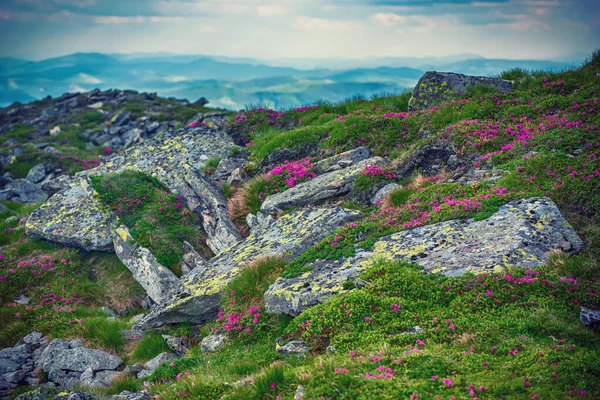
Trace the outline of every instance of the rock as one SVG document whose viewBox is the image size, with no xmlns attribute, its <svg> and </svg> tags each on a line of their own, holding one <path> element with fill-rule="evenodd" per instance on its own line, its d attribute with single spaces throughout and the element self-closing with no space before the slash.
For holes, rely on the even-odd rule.
<svg viewBox="0 0 600 400">
<path fill-rule="evenodd" d="M 150 400 L 151 398 L 149 392 L 145 391 L 139 392 L 135 392 L 135 393 L 127 391 L 123 391 L 117 395 L 112 396 L 111 395 L 110 400 Z"/>
<path fill-rule="evenodd" d="M 422 327 L 417 325 L 410 329 L 401 333 L 402 335 L 407 334 L 415 334 L 423 332 L 423 328 Z"/>
<path fill-rule="evenodd" d="M 169 353 L 163 352 L 147 362 L 146 361 L 145 368 L 150 370 L 153 371 L 157 369 L 160 365 L 164 363 L 168 363 L 178 358 L 177 356 L 171 353 Z"/>
<path fill-rule="evenodd" d="M 381 166 L 385 163 L 383 159 L 379 157 L 375 157 L 357 165 L 336 171 L 323 174 L 316 177 L 309 181 L 297 185 L 282 192 L 267 197 L 261 207 L 261 211 L 265 213 L 275 213 L 279 210 L 313 204 L 326 199 L 341 196 L 347 194 L 351 191 L 355 178 L 364 168 L 365 164 L 376 166 Z"/>
<path fill-rule="evenodd" d="M 477 76 L 471 76 L 453 73 L 448 73 L 431 71 L 424 74 L 419 80 L 416 85 L 409 103 L 409 110 L 419 110 L 426 109 L 439 104 L 445 101 L 453 99 L 463 95 L 467 87 L 477 85 L 487 85 L 492 86 L 502 92 L 510 92 L 512 89 L 512 82 L 501 79 Z"/>
<path fill-rule="evenodd" d="M 72 349 L 64 349 L 55 353 L 54 357 L 50 358 L 44 358 L 45 350 L 41 357 L 45 360 L 41 367 L 46 371 L 61 370 L 83 372 L 90 366 L 94 372 L 105 370 L 115 370 L 122 364 L 122 360 L 118 357 L 97 349 L 89 349 L 80 347 Z M 55 339 L 52 343 L 60 339 Z"/>
<path fill-rule="evenodd" d="M 105 158 L 97 168 L 77 173 L 69 188 L 55 194 L 43 205 L 32 213 L 26 225 L 27 233 L 33 237 L 49 240 L 69 246 L 81 247 L 87 250 L 102 250 L 109 251 L 113 249 L 111 224 L 112 212 L 94 197 L 94 192 L 89 183 L 89 176 L 121 172 L 125 170 L 139 170 L 153 175 L 173 192 L 180 194 L 190 209 L 199 213 L 213 249 L 222 250 L 241 238 L 228 218 L 226 210 L 226 203 L 219 186 L 200 172 L 203 157 L 221 157 L 228 154 L 234 143 L 222 130 L 208 129 L 184 130 L 167 132 L 128 149 L 122 153 Z"/>
<path fill-rule="evenodd" d="M 220 186 L 211 178 L 196 170 L 190 170 L 182 176 L 185 184 L 180 186 L 180 193 L 187 199 L 188 207 L 200 217 L 204 228 L 208 236 L 207 243 L 211 250 L 216 254 L 241 241 L 242 237 L 235 226 L 229 218 L 227 210 L 227 201 Z"/>
<path fill-rule="evenodd" d="M 358 148 L 338 154 L 315 163 L 315 168 L 318 173 L 324 173 L 333 171 L 332 167 L 345 168 L 357 164 L 360 162 L 369 158 L 371 153 L 367 147 L 359 147 Z"/>
<path fill-rule="evenodd" d="M 224 345 L 227 338 L 226 334 L 220 333 L 208 336 L 202 339 L 201 346 L 201 350 L 204 352 L 215 352 Z"/>
<path fill-rule="evenodd" d="M 233 171 L 237 169 L 242 167 L 246 162 L 245 158 L 237 157 L 228 157 L 221 160 L 218 165 L 212 177 L 216 180 L 224 180 L 229 178 Z"/>
<path fill-rule="evenodd" d="M 85 180 L 78 185 L 53 195 L 46 203 L 33 211 L 26 224 L 26 232 L 30 237 L 48 240 L 69 246 L 80 247 L 86 250 L 92 250 L 109 251 L 113 249 L 113 242 L 111 226 L 112 218 L 110 211 L 101 204 L 97 199 L 93 198 L 94 191 Z"/>
<path fill-rule="evenodd" d="M 46 176 L 46 171 L 47 167 L 43 164 L 38 164 L 29 170 L 26 177 L 27 180 L 33 183 L 38 183 L 42 181 Z"/>
<path fill-rule="evenodd" d="M 172 323 L 187 321 L 201 323 L 215 318 L 226 285 L 239 274 L 242 269 L 253 262 L 269 256 L 281 257 L 288 261 L 296 257 L 321 240 L 334 232 L 337 228 L 362 217 L 362 212 L 338 208 L 316 209 L 297 211 L 281 217 L 270 226 L 268 230 L 261 232 L 260 236 L 251 235 L 243 241 L 236 244 L 207 262 L 208 266 L 203 269 L 196 269 L 182 278 L 182 286 L 183 290 L 163 305 L 154 307 L 135 327 L 146 329 Z"/>
<path fill-rule="evenodd" d="M 240 166 L 232 171 L 230 176 L 227 179 L 227 183 L 233 186 L 239 186 L 243 184 L 243 183 L 247 181 L 248 177 L 245 171 Z"/>
<path fill-rule="evenodd" d="M 191 244 L 186 241 L 184 241 L 183 257 L 182 270 L 185 275 L 191 271 L 196 268 L 206 268 L 207 262 L 205 258 L 195 250 Z M 134 323 L 138 321 L 132 322 Z"/>
<path fill-rule="evenodd" d="M 379 189 L 373 198 L 371 198 L 370 203 L 373 205 L 378 205 L 382 203 L 386 198 L 389 194 L 400 187 L 401 186 L 395 183 L 390 183 Z"/>
<path fill-rule="evenodd" d="M 42 338 L 42 334 L 38 332 L 33 332 L 23 337 L 22 341 L 26 344 L 33 345 L 39 345 L 41 342 Z"/>
<path fill-rule="evenodd" d="M 303 385 L 298 385 L 297 389 L 294 396 L 294 400 L 304 400 L 304 399 L 306 396 L 306 390 Z"/>
<path fill-rule="evenodd" d="M 54 368 L 53 362 L 55 358 L 59 356 L 65 350 L 69 349 L 69 342 L 65 341 L 61 339 L 54 339 L 42 352 L 38 361 L 38 366 L 47 372 Z"/>
<path fill-rule="evenodd" d="M 270 313 L 297 315 L 308 307 L 324 302 L 332 296 L 343 291 L 345 282 L 357 279 L 364 270 L 372 265 L 374 259 L 383 258 L 421 264 L 426 273 L 440 273 L 453 277 L 468 273 L 501 272 L 513 267 L 535 268 L 544 265 L 552 251 L 556 249 L 572 254 L 580 251 L 583 243 L 569 223 L 564 218 L 554 203 L 549 198 L 530 198 L 511 202 L 503 206 L 489 218 L 481 221 L 467 220 L 453 220 L 411 229 L 380 238 L 374 244 L 371 251 L 358 249 L 355 257 L 332 260 L 317 260 L 312 265 L 312 270 L 298 277 L 288 279 L 280 278 L 267 290 L 264 296 L 266 310 Z"/>
<path fill-rule="evenodd" d="M 209 102 L 205 97 L 201 97 L 192 104 L 196 105 L 203 106 L 209 103 Z"/>
<path fill-rule="evenodd" d="M 52 136 L 56 136 L 60 134 L 61 132 L 61 128 L 59 126 L 55 126 L 49 130 L 49 134 Z"/>
<path fill-rule="evenodd" d="M 281 346 L 276 342 L 277 350 L 280 354 L 281 353 L 286 356 L 297 356 L 304 357 L 309 350 L 309 346 L 304 343 L 303 341 L 299 340 L 293 340 Z"/>
<path fill-rule="evenodd" d="M 54 399 L 56 395 L 58 395 L 59 391 L 54 384 L 50 383 L 46 383 L 46 384 L 39 386 L 28 392 L 22 394 L 16 397 L 15 400 L 47 400 Z"/>
<path fill-rule="evenodd" d="M 135 280 L 140 284 L 155 303 L 160 304 L 166 301 L 172 294 L 179 290 L 180 283 L 178 278 L 172 271 L 160 264 L 149 250 L 135 242 L 126 226 L 122 225 L 115 229 L 113 236 L 113 243 L 116 254 L 121 261 L 132 273 Z"/>
<path fill-rule="evenodd" d="M 111 119 L 111 124 L 116 127 L 120 127 L 128 123 L 131 118 L 131 113 L 129 112 L 121 112 L 117 114 Z"/>
<path fill-rule="evenodd" d="M 444 147 L 426 145 L 420 148 L 410 155 L 406 163 L 405 163 L 399 168 L 398 175 L 404 177 L 408 177 L 416 171 L 420 172 L 427 176 L 436 174 L 443 165 L 449 164 L 450 157 L 456 154 L 452 149 Z"/>
<path fill-rule="evenodd" d="M 67 190 L 76 179 L 74 177 L 66 175 L 62 175 L 57 178 L 45 181 L 41 183 L 41 190 L 49 197 L 56 193 L 60 191 Z"/>
<path fill-rule="evenodd" d="M 75 339 L 70 341 L 69 342 L 69 348 L 71 348 L 71 349 L 84 347 L 84 343 L 83 340 L 79 339 Z"/>
<path fill-rule="evenodd" d="M 165 341 L 169 347 L 177 354 L 181 356 L 185 355 L 189 349 L 188 344 L 186 339 L 180 337 L 176 337 L 171 335 L 167 335 L 163 334 L 162 336 Z"/>
<path fill-rule="evenodd" d="M 600 333 L 600 310 L 593 310 L 585 307 L 581 307 L 580 314 L 580 320 L 585 326 L 589 327 L 595 331 Z"/>
<path fill-rule="evenodd" d="M 21 295 L 16 299 L 15 298 L 14 302 L 21 305 L 25 305 L 29 304 L 30 299 L 27 297 L 23 295 Z"/>
<path fill-rule="evenodd" d="M 47 196 L 41 191 L 41 186 L 26 179 L 16 179 L 6 184 L 3 190 L 0 190 L 0 200 L 9 201 L 14 201 L 22 203 L 31 204 L 37 203 L 45 200 Z"/>
<path fill-rule="evenodd" d="M 17 363 L 8 358 L 0 358 L 0 375 L 8 373 L 17 371 L 20 369 L 20 365 Z"/>
<path fill-rule="evenodd" d="M 319 146 L 314 142 L 308 142 L 291 148 L 285 147 L 280 148 L 271 153 L 261 162 L 261 166 L 272 168 L 272 166 L 282 164 L 288 161 L 298 160 L 307 157 L 315 156 L 319 151 Z M 238 146 L 245 146 L 249 139 L 242 142 L 236 140 L 239 136 L 231 131 L 230 133 Z"/>
<path fill-rule="evenodd" d="M 132 329 L 130 330 L 121 330 L 121 335 L 125 340 L 137 342 L 144 338 L 144 332 L 139 330 Z"/>
</svg>

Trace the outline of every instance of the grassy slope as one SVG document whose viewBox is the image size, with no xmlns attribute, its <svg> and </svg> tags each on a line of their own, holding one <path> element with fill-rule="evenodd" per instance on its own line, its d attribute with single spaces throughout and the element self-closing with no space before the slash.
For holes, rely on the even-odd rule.
<svg viewBox="0 0 600 400">
<path fill-rule="evenodd" d="M 152 391 L 160 398 L 218 398 L 225 393 L 239 399 L 292 398 L 299 383 L 306 387 L 309 398 L 526 398 L 549 399 L 599 396 L 600 338 L 578 322 L 579 304 L 598 307 L 600 230 L 598 139 L 600 120 L 598 100 L 600 61 L 598 56 L 580 70 L 522 80 L 513 94 L 501 95 L 480 87 L 463 98 L 424 112 L 406 113 L 409 95 L 362 100 L 291 110 L 282 115 L 256 111 L 238 115 L 236 126 L 250 135 L 252 161 L 259 162 L 280 147 L 293 147 L 312 141 L 325 150 L 342 151 L 364 144 L 399 163 L 420 146 L 440 143 L 453 146 L 462 161 L 485 167 L 509 171 L 497 183 L 467 187 L 446 183 L 442 173 L 433 180 L 414 178 L 409 188 L 396 192 L 384 210 L 374 208 L 365 210 L 378 216 L 353 228 L 342 228 L 337 251 L 350 251 L 356 234 L 361 231 L 365 248 L 376 237 L 414 225 L 459 217 L 485 218 L 500 205 L 518 197 L 550 195 L 586 242 L 587 248 L 577 257 L 555 254 L 548 265 L 534 272 L 517 269 L 506 275 L 452 278 L 421 274 L 415 265 L 381 262 L 362 276 L 374 284 L 366 288 L 350 290 L 321 305 L 308 310 L 295 319 L 263 314 L 261 294 L 282 271 L 293 275 L 312 259 L 335 253 L 326 240 L 297 261 L 285 266 L 278 260 L 267 260 L 251 269 L 230 286 L 231 294 L 224 300 L 222 320 L 201 327 L 203 334 L 230 329 L 228 344 L 216 354 L 203 354 L 197 346 L 187 356 L 159 369 L 152 378 Z M 105 298 L 107 281 L 87 279 L 91 257 L 106 261 L 105 280 L 115 276 L 123 267 L 107 257 L 57 249 L 42 242 L 28 240 L 5 248 L 2 273 L 19 285 L 3 285 L 3 321 L 10 321 L 1 330 L 18 336 L 26 331 L 24 321 L 13 316 L 18 309 L 4 302 L 22 292 L 41 295 L 50 290 L 68 298 L 71 280 L 86 303 L 76 311 L 78 319 L 99 318 L 95 307 L 117 301 Z M 27 319 L 53 335 L 83 335 L 91 330 L 66 313 L 49 312 L 39 321 L 34 316 L 44 311 L 38 307 Z M 112 339 L 99 340 L 89 333 L 90 340 L 141 361 L 164 349 L 153 333 L 133 350 Z M 35 255 L 54 256 L 58 274 L 43 273 L 44 279 L 33 278 L 30 270 L 18 276 L 6 270 Z M 279 337 L 304 339 L 312 348 L 306 359 L 286 358 L 276 352 L 274 341 Z M 13 232 L 3 225 L 3 243 L 15 243 L 23 238 L 12 221 Z M 139 387 L 142 383 L 130 378 L 109 391 Z M 190 335 L 190 326 L 182 325 L 170 331 L 181 336 Z M 417 336 L 400 334 L 416 325 L 424 329 Z M 459 205 L 444 204 L 441 198 L 453 196 Z M 232 385 L 241 379 L 247 383 L 243 386 Z M 332 344 L 337 351 L 325 351 Z"/>
</svg>

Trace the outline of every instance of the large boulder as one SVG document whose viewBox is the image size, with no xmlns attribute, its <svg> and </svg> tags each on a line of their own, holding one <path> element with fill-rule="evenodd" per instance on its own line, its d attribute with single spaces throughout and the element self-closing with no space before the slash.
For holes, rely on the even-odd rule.
<svg viewBox="0 0 600 400">
<path fill-rule="evenodd" d="M 231 138 L 221 131 L 213 129 L 187 129 L 162 134 L 129 149 L 122 153 L 102 160 L 101 164 L 96 168 L 78 173 L 68 187 L 55 194 L 41 207 L 33 212 L 26 223 L 26 230 L 29 236 L 50 240 L 64 245 L 81 247 L 88 250 L 113 250 L 113 245 L 110 225 L 111 214 L 95 195 L 89 183 L 90 176 L 121 172 L 125 170 L 139 170 L 154 176 L 167 186 L 172 192 L 179 193 L 192 210 L 198 209 L 203 212 L 210 207 L 198 205 L 217 205 L 210 209 L 219 213 L 207 219 L 201 215 L 213 249 L 219 251 L 233 243 L 239 236 L 231 223 L 227 224 L 221 205 L 224 201 L 220 198 L 215 200 L 210 197 L 217 195 L 213 185 L 210 190 L 203 190 L 208 184 L 201 177 L 200 171 L 210 157 L 221 157 L 228 154 L 233 145 Z"/>
<path fill-rule="evenodd" d="M 122 360 L 118 357 L 98 349 L 90 349 L 83 347 L 77 347 L 62 350 L 55 355 L 52 359 L 48 359 L 43 366 L 44 371 L 60 370 L 80 372 L 81 373 L 85 371 L 90 367 L 94 371 L 114 370 L 121 366 Z"/>
<path fill-rule="evenodd" d="M 31 214 L 26 224 L 26 232 L 31 237 L 49 240 L 55 242 L 69 246 L 78 247 L 88 250 L 110 251 L 113 247 L 111 223 L 112 217 L 108 209 L 94 197 L 94 191 L 87 180 L 83 179 L 77 183 L 60 192 L 53 195 L 50 199 Z"/>
<path fill-rule="evenodd" d="M 355 257 L 332 260 L 318 260 L 312 264 L 312 270 L 294 278 L 279 278 L 267 291 L 264 296 L 266 310 L 271 313 L 297 315 L 308 307 L 321 303 L 341 291 L 348 280 L 356 280 L 363 271 L 372 265 L 375 259 L 384 258 L 421 264 L 426 273 L 440 273 L 453 277 L 468 273 L 501 272 L 514 267 L 536 268 L 544 264 L 553 250 L 557 249 L 569 253 L 575 253 L 581 250 L 583 243 L 572 227 L 561 214 L 556 205 L 549 198 L 531 198 L 511 202 L 503 206 L 487 220 L 479 221 L 469 220 L 453 220 L 407 230 L 380 238 L 369 251 L 358 249 Z"/>
<path fill-rule="evenodd" d="M 238 276 L 241 270 L 253 262 L 269 256 L 280 257 L 288 261 L 298 256 L 309 248 L 334 232 L 337 228 L 362 217 L 362 212 L 338 208 L 329 209 L 314 209 L 298 211 L 283 216 L 264 229 L 256 231 L 243 241 L 236 244 L 207 262 L 205 267 L 195 269 L 181 278 L 182 290 L 166 303 L 155 307 L 135 326 L 139 329 L 147 329 L 167 324 L 187 321 L 200 323 L 214 318 L 220 305 L 224 289 L 228 283 Z"/>
<path fill-rule="evenodd" d="M 113 236 L 113 242 L 116 254 L 121 261 L 132 273 L 134 278 L 145 290 L 148 296 L 156 303 L 160 304 L 166 301 L 171 295 L 180 289 L 179 279 L 171 270 L 160 264 L 149 250 L 135 242 L 126 226 L 122 225 L 115 229 Z"/>
<path fill-rule="evenodd" d="M 297 185 L 282 192 L 267 197 L 260 208 L 263 213 L 274 213 L 288 208 L 297 207 L 313 204 L 326 199 L 342 196 L 348 194 L 352 189 L 354 181 L 364 168 L 366 164 L 374 166 L 382 166 L 386 163 L 381 157 L 374 157 L 342 169 L 320 175 L 311 180 Z"/>
<path fill-rule="evenodd" d="M 456 98 L 464 94 L 467 87 L 478 85 L 487 85 L 492 86 L 498 90 L 504 92 L 508 92 L 512 90 L 512 82 L 496 78 L 492 78 L 480 76 L 470 76 L 461 74 L 441 72 L 429 71 L 422 76 L 416 85 L 409 103 L 409 110 L 419 110 L 426 109 L 439 104 L 445 101 Z"/>
</svg>

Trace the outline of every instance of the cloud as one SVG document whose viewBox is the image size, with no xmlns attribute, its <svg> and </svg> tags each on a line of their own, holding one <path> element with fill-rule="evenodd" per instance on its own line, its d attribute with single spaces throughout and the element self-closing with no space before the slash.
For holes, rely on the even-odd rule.
<svg viewBox="0 0 600 400">
<path fill-rule="evenodd" d="M 303 16 L 298 16 L 296 19 L 296 27 L 301 30 L 312 32 L 321 31 L 336 31 L 359 30 L 363 29 L 364 27 L 362 23 L 358 21 L 329 19 Z"/>
<path fill-rule="evenodd" d="M 287 9 L 285 7 L 278 5 L 261 5 L 256 7 L 256 11 L 259 16 L 264 17 L 276 16 L 280 15 L 284 15 L 287 13 Z"/>
<path fill-rule="evenodd" d="M 101 84 L 102 80 L 99 79 L 90 75 L 83 73 L 78 74 L 79 83 L 91 84 L 95 85 L 96 84 Z"/>
<path fill-rule="evenodd" d="M 392 13 L 376 13 L 371 18 L 375 21 L 385 26 L 393 26 L 399 24 L 405 24 L 408 19 L 407 17 Z"/>
<path fill-rule="evenodd" d="M 150 22 L 153 23 L 178 23 L 183 21 L 183 17 L 161 16 L 149 16 L 151 17 L 139 16 L 126 17 L 118 16 L 98 16 L 94 17 L 94 21 L 99 24 L 141 24 Z"/>
</svg>

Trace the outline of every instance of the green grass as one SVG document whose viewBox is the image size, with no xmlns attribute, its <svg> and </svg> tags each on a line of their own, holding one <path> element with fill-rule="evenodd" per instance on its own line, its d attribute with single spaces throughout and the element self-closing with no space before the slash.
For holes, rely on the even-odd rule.
<svg viewBox="0 0 600 400">
<path fill-rule="evenodd" d="M 126 171 L 118 174 L 109 174 L 92 178 L 92 185 L 98 194 L 101 201 L 117 212 L 122 223 L 129 227 L 132 237 L 141 245 L 151 250 L 159 263 L 181 274 L 179 264 L 183 259 L 183 241 L 189 241 L 197 250 L 210 254 L 206 244 L 206 236 L 198 221 L 197 217 L 184 206 L 180 197 L 169 193 L 162 183 L 155 178 L 139 171 Z"/>
<path fill-rule="evenodd" d="M 151 331 L 146 334 L 136 345 L 135 349 L 132 355 L 132 361 L 137 362 L 145 362 L 164 352 L 172 352 L 160 333 Z"/>
</svg>

